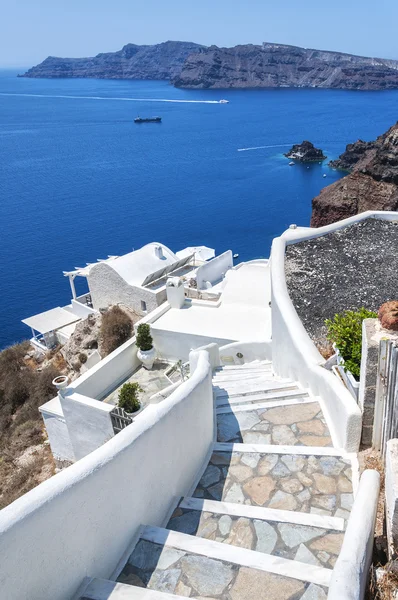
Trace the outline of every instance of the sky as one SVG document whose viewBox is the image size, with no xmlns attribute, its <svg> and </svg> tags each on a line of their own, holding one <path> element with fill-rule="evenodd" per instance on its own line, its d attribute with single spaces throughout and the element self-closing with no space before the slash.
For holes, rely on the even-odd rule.
<svg viewBox="0 0 398 600">
<path fill-rule="evenodd" d="M 318 49 L 334 50 L 363 55 L 398 59 L 398 48 L 396 28 L 398 20 L 398 0 L 336 0 L 332 3 L 318 0 L 203 0 L 83 0 L 0 0 L 0 67 L 31 67 L 49 56 L 78 57 L 119 50 L 125 43 L 152 44 L 168 40 L 192 41 L 206 45 L 230 46 L 249 43 L 260 44 L 264 41 L 283 43 Z"/>
</svg>

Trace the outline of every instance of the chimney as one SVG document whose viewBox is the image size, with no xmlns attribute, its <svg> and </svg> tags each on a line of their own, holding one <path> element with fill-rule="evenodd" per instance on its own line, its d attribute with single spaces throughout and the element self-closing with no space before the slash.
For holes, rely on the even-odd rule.
<svg viewBox="0 0 398 600">
<path fill-rule="evenodd" d="M 155 254 L 159 259 L 163 259 L 164 257 L 163 250 L 161 246 L 155 246 Z"/>
</svg>

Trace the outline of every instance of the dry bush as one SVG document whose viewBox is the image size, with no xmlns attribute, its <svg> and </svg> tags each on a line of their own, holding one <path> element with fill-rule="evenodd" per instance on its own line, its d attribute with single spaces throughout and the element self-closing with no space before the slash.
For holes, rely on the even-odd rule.
<svg viewBox="0 0 398 600">
<path fill-rule="evenodd" d="M 132 336 L 133 325 L 131 320 L 127 314 L 118 306 L 112 306 L 102 317 L 101 329 L 102 349 L 104 354 L 108 355 L 126 341 Z"/>
<path fill-rule="evenodd" d="M 63 372 L 68 371 L 68 365 L 64 357 L 61 352 L 57 352 L 53 358 L 52 360 L 52 364 L 59 372 Z"/>
<path fill-rule="evenodd" d="M 42 371 L 33 371 L 25 364 L 24 357 L 29 349 L 29 343 L 22 343 L 6 349 L 0 353 L 0 503 L 0 507 L 5 506 L 24 493 L 39 483 L 38 474 L 42 469 L 44 458 L 37 457 L 29 461 L 29 471 L 24 467 L 17 468 L 14 461 L 30 447 L 42 444 L 43 440 L 43 423 L 38 407 L 56 395 L 56 391 L 51 381 L 60 373 L 54 366 L 45 367 Z M 42 451 L 40 455 L 49 455 L 49 449 L 47 453 Z M 47 457 L 47 463 L 52 459 Z"/>
<path fill-rule="evenodd" d="M 30 458 L 29 463 L 18 468 L 14 466 L 8 472 L 5 485 L 0 485 L 0 510 L 38 485 L 43 479 L 43 470 L 48 468 L 48 462 L 53 463 L 48 455 L 47 451 L 34 453 Z M 55 471 L 51 463 L 51 472 Z"/>
<path fill-rule="evenodd" d="M 392 561 L 385 566 L 383 575 L 376 576 L 376 570 L 373 566 L 371 573 L 371 577 L 367 599 L 368 600 L 394 600 L 397 598 L 398 582 L 398 571 L 396 561 Z"/>
</svg>

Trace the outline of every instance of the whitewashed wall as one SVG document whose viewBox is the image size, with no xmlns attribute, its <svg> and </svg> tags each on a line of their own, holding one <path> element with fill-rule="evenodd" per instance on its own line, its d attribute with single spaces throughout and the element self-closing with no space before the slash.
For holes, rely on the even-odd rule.
<svg viewBox="0 0 398 600">
<path fill-rule="evenodd" d="M 112 267 L 107 264 L 102 262 L 97 264 L 91 269 L 87 279 L 90 292 L 94 308 L 98 310 L 116 304 L 122 303 L 133 309 L 139 314 L 143 314 L 141 306 L 141 300 L 146 302 L 148 312 L 156 308 L 159 302 L 155 291 L 128 284 Z M 165 289 L 163 295 L 159 293 L 159 298 L 164 300 L 166 296 Z"/>
<path fill-rule="evenodd" d="M 185 382 L 168 398 L 159 404 L 151 405 L 136 418 L 134 422 L 102 447 L 31 491 L 0 512 L 0 583 L 1 597 L 8 600 L 71 600 L 85 576 L 109 577 L 133 539 L 137 536 L 141 524 L 164 526 L 181 496 L 187 494 L 206 464 L 212 447 L 214 430 L 211 371 L 206 352 L 200 352 L 196 369 L 189 380 Z"/>
<path fill-rule="evenodd" d="M 279 375 L 297 380 L 305 387 L 309 388 L 313 394 L 319 396 L 335 444 L 349 451 L 356 451 L 359 446 L 361 431 L 361 412 L 352 396 L 336 376 L 322 367 L 325 362 L 308 335 L 290 299 L 286 284 L 284 266 L 286 245 L 318 237 L 371 217 L 387 220 L 398 220 L 398 212 L 373 212 L 369 211 L 330 225 L 316 229 L 308 228 L 300 228 L 287 231 L 280 237 L 273 240 L 271 255 L 272 319 L 272 353 L 274 369 Z"/>
<path fill-rule="evenodd" d="M 73 449 L 75 459 L 79 460 L 103 445 L 115 435 L 110 414 L 114 407 L 113 405 L 104 403 L 82 395 L 77 393 L 67 394 L 59 396 L 60 402 L 69 434 L 70 442 Z"/>
<path fill-rule="evenodd" d="M 95 313 L 95 310 L 88 306 L 79 302 L 76 300 L 72 299 L 71 302 L 73 313 L 83 318 L 84 318 L 91 314 Z"/>
<path fill-rule="evenodd" d="M 196 279 L 198 289 L 206 289 L 206 282 L 209 281 L 212 285 L 220 281 L 228 270 L 233 267 L 233 258 L 232 251 L 229 250 L 214 258 L 197 269 Z"/>
<path fill-rule="evenodd" d="M 156 329 L 156 324 L 151 328 L 151 333 L 154 341 L 154 345 L 159 356 L 171 360 L 187 360 L 191 350 L 197 349 L 210 343 L 217 343 L 220 347 L 234 340 L 213 337 L 196 335 L 190 333 L 162 330 L 164 329 Z"/>
<path fill-rule="evenodd" d="M 69 388 L 75 392 L 91 398 L 101 399 L 112 389 L 127 377 L 141 364 L 137 356 L 137 349 L 135 343 L 135 336 L 123 344 L 108 356 L 103 359 L 93 367 L 86 373 L 70 384 Z"/>
<path fill-rule="evenodd" d="M 257 341 L 239 342 L 234 342 L 219 348 L 219 352 L 221 363 L 229 364 L 231 362 L 238 363 L 246 363 L 258 360 L 272 360 L 272 344 L 271 340 L 261 342 Z M 237 353 L 241 353 L 244 357 L 240 360 L 237 356 Z"/>
<path fill-rule="evenodd" d="M 342 548 L 332 573 L 327 600 L 363 600 L 365 596 L 369 574 L 369 570 L 372 559 L 374 540 L 374 533 L 380 485 L 380 474 L 374 470 L 365 470 L 361 478 L 344 537 Z"/>
<path fill-rule="evenodd" d="M 44 410 L 40 410 L 44 422 L 50 444 L 52 454 L 56 460 L 75 462 L 75 457 L 70 439 L 69 432 L 64 417 Z"/>
</svg>

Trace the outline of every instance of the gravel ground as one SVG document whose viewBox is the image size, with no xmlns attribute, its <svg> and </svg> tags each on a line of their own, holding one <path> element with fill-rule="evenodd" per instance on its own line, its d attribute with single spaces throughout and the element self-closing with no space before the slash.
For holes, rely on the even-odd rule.
<svg viewBox="0 0 398 600">
<path fill-rule="evenodd" d="M 369 219 L 343 229 L 312 240 L 305 241 L 287 247 L 285 262 L 285 268 L 288 290 L 298 314 L 312 339 L 322 345 L 326 335 L 325 320 L 346 309 L 357 309 L 363 306 L 368 309 L 376 311 L 384 301 L 398 299 L 398 222 L 390 222 L 373 219 Z"/>
</svg>

